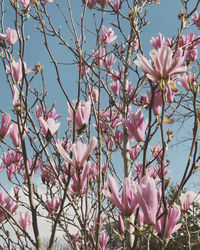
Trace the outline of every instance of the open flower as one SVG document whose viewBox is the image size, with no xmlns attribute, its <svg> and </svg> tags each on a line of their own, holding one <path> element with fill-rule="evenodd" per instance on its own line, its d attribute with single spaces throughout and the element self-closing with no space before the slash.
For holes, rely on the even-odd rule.
<svg viewBox="0 0 200 250">
<path fill-rule="evenodd" d="M 160 81 L 162 79 L 166 80 L 176 74 L 181 74 L 186 72 L 187 71 L 187 67 L 186 66 L 182 66 L 184 62 L 185 57 L 181 48 L 179 48 L 175 54 L 175 56 L 172 50 L 172 49 L 165 45 L 161 46 L 163 47 L 156 49 L 158 50 L 152 50 L 150 51 L 150 55 L 152 58 L 154 65 L 147 60 L 146 57 L 141 54 L 137 55 L 138 60 L 135 60 L 135 64 L 144 72 L 151 81 L 156 82 Z"/>
<path fill-rule="evenodd" d="M 119 196 L 119 192 L 117 184 L 113 176 L 108 176 L 108 181 L 107 186 L 104 190 L 104 193 L 105 195 L 109 200 L 111 202 L 119 209 L 124 216 L 130 216 L 138 207 L 138 202 L 136 198 L 137 189 L 137 185 L 132 178 L 125 178 L 123 182 L 122 195 L 121 199 Z"/>
<path fill-rule="evenodd" d="M 17 42 L 18 38 L 18 36 L 16 30 L 9 28 L 8 28 L 6 32 L 6 34 L 0 34 L 0 38 L 6 41 L 8 41 L 6 42 L 10 45 L 13 45 Z"/>
<path fill-rule="evenodd" d="M 114 36 L 114 31 L 111 27 L 107 29 L 104 25 L 103 27 L 102 36 L 101 35 L 100 39 L 103 45 L 107 45 L 113 42 L 117 37 L 118 36 Z"/>
</svg>

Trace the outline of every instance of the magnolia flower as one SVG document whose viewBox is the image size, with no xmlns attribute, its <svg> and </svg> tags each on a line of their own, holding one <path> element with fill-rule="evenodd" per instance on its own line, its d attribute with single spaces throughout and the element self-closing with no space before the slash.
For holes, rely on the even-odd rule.
<svg viewBox="0 0 200 250">
<path fill-rule="evenodd" d="M 156 49 L 158 50 L 152 50 L 150 51 L 150 55 L 152 58 L 154 65 L 147 60 L 142 54 L 138 54 L 137 56 L 138 60 L 135 60 L 135 64 L 144 72 L 151 81 L 157 82 L 161 80 L 162 79 L 166 80 L 176 74 L 181 74 L 186 72 L 187 71 L 187 67 L 186 66 L 182 66 L 184 62 L 185 57 L 181 48 L 178 49 L 175 54 L 175 56 L 172 50 L 172 49 L 165 45 L 161 46 L 163 47 Z"/>
<path fill-rule="evenodd" d="M 11 70 L 9 66 L 6 66 L 6 69 L 8 73 L 11 73 L 15 81 L 21 81 L 21 80 L 23 76 L 22 67 L 22 63 L 20 58 L 16 63 L 14 59 L 11 63 Z M 26 63 L 24 63 L 25 74 L 29 74 L 28 73 L 38 70 L 35 68 L 28 68 L 27 70 L 26 65 Z"/>
<path fill-rule="evenodd" d="M 9 114 L 3 114 L 2 117 L 1 123 L 0 134 L 0 138 L 2 139 L 6 137 L 9 133 L 11 119 L 11 115 Z"/>
<path fill-rule="evenodd" d="M 28 232 L 28 230 L 30 226 L 32 223 L 32 218 L 31 214 L 27 213 L 29 212 L 24 213 L 20 212 L 20 216 L 19 223 L 24 230 L 24 231 Z"/>
<path fill-rule="evenodd" d="M 142 179 L 140 183 L 140 185 L 138 185 L 137 193 L 136 194 L 138 203 L 142 210 L 144 215 L 144 223 L 151 225 L 151 224 L 155 225 L 156 223 L 156 217 L 158 210 L 159 207 L 158 190 L 157 191 L 155 180 L 147 175 L 145 175 Z"/>
<path fill-rule="evenodd" d="M 169 209 L 168 216 L 167 216 L 165 232 L 165 237 L 168 238 L 180 228 L 182 224 L 180 223 L 177 224 L 177 223 L 179 219 L 181 214 L 180 207 L 176 205 L 176 206 L 173 207 Z M 165 222 L 165 218 L 164 220 L 165 213 L 157 222 L 155 228 L 158 233 L 162 233 L 163 231 L 164 224 Z M 163 206 L 160 210 L 160 214 L 162 214 L 164 210 Z"/>
<path fill-rule="evenodd" d="M 6 32 L 6 34 L 0 34 L 0 38 L 6 41 L 8 41 L 6 42 L 10 45 L 13 45 L 17 42 L 18 38 L 18 36 L 16 30 L 9 28 L 8 28 Z"/>
<path fill-rule="evenodd" d="M 136 114 L 132 113 L 131 116 L 131 120 L 129 121 L 125 119 L 122 119 L 123 122 L 128 129 L 129 132 L 132 137 L 133 135 L 138 142 L 143 141 L 144 141 L 144 137 L 146 129 L 148 124 L 148 120 L 147 119 L 144 123 L 144 117 L 142 112 L 141 110 Z"/>
<path fill-rule="evenodd" d="M 132 178 L 125 178 L 123 182 L 122 195 L 121 199 L 120 197 L 119 199 L 119 192 L 117 184 L 113 176 L 108 176 L 108 182 L 103 192 L 104 192 L 104 194 L 109 200 L 111 202 L 119 209 L 124 216 L 130 216 L 138 207 L 138 202 L 136 198 L 137 189 L 137 185 L 136 184 Z"/>
<path fill-rule="evenodd" d="M 50 199 L 52 200 L 48 200 L 45 202 L 47 207 L 49 211 L 52 215 L 56 213 L 55 212 L 59 209 L 61 203 L 60 199 Z"/>
<path fill-rule="evenodd" d="M 52 118 L 48 118 L 46 121 L 42 118 L 44 117 L 39 117 L 39 122 L 42 129 L 42 132 L 44 136 L 48 136 L 47 135 L 49 131 L 52 137 L 58 130 L 60 126 L 60 123 L 56 123 L 56 121 Z"/>
<path fill-rule="evenodd" d="M 102 36 L 100 38 L 101 41 L 104 46 L 109 44 L 113 42 L 117 37 L 118 36 L 114 36 L 114 31 L 111 27 L 107 29 L 104 25 L 103 27 Z"/>
<path fill-rule="evenodd" d="M 200 13 L 199 15 L 197 11 L 195 11 L 194 16 L 193 18 L 192 16 L 192 19 L 194 23 L 197 27 L 199 30 L 200 28 Z"/>
<path fill-rule="evenodd" d="M 194 201 L 197 196 L 197 194 L 195 192 L 189 191 L 185 193 L 183 193 L 181 194 L 180 199 L 180 206 L 182 211 L 188 211 L 191 205 Z"/>
<path fill-rule="evenodd" d="M 88 146 L 85 144 L 79 141 L 75 144 L 72 145 L 73 161 L 70 157 L 66 151 L 65 151 L 60 142 L 58 142 L 56 143 L 56 147 L 58 151 L 63 157 L 65 160 L 66 161 L 76 168 L 79 167 L 77 168 L 83 167 L 86 162 L 89 155 L 94 149 L 96 147 L 97 143 L 97 139 L 94 137 L 92 137 Z"/>
</svg>

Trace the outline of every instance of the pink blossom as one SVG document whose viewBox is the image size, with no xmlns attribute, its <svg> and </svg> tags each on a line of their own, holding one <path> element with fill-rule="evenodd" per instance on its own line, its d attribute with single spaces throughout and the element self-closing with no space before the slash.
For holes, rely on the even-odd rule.
<svg viewBox="0 0 200 250">
<path fill-rule="evenodd" d="M 85 144 L 79 141 L 75 144 L 72 145 L 73 161 L 68 154 L 64 149 L 61 144 L 62 143 L 56 142 L 56 147 L 58 151 L 63 157 L 65 160 L 66 161 L 76 168 L 80 168 L 83 167 L 86 162 L 89 155 L 95 148 L 97 144 L 97 139 L 94 137 L 92 137 L 88 146 Z"/>
<path fill-rule="evenodd" d="M 165 236 L 167 238 L 168 238 L 180 228 L 182 224 L 181 223 L 177 224 L 177 223 L 179 219 L 181 214 L 180 207 L 176 205 L 174 207 L 170 208 L 168 214 L 166 223 Z M 163 232 L 164 222 L 164 216 L 166 215 L 163 215 L 157 222 L 155 228 L 158 233 L 162 233 Z M 163 206 L 160 210 L 160 214 L 162 214 L 164 210 Z"/>
<path fill-rule="evenodd" d="M 152 102 L 151 98 L 152 100 L 152 92 L 147 91 L 146 93 L 147 97 L 146 101 L 150 106 L 152 103 L 153 111 L 154 115 L 160 115 L 162 107 L 162 98 L 161 91 L 158 89 L 156 89 L 154 93 L 153 102 Z"/>
<path fill-rule="evenodd" d="M 3 113 L 1 121 L 0 135 L 0 139 L 4 139 L 9 133 L 10 129 L 11 116 L 12 115 Z"/>
<path fill-rule="evenodd" d="M 175 93 L 172 89 L 172 85 L 167 85 L 167 91 L 166 95 L 167 97 L 167 101 L 170 103 L 172 103 L 174 99 Z"/>
<path fill-rule="evenodd" d="M 193 84 L 196 80 L 196 79 L 195 75 L 190 72 L 183 74 L 180 78 L 179 76 L 180 85 L 186 89 L 188 91 L 190 91 L 192 86 L 193 86 Z"/>
<path fill-rule="evenodd" d="M 118 192 L 119 192 L 117 184 L 113 176 L 108 176 L 108 182 L 104 189 L 104 194 L 109 200 L 112 203 L 119 209 L 124 216 L 130 216 L 134 211 L 134 210 L 138 208 L 138 203 L 136 197 L 137 190 L 137 186 L 133 179 L 131 178 L 125 178 L 123 182 L 122 195 L 122 196 L 120 199 Z"/>
<path fill-rule="evenodd" d="M 150 42 L 155 49 L 157 50 L 159 48 L 163 47 L 164 43 L 165 43 L 165 39 L 163 35 L 160 33 L 157 35 L 159 36 L 154 38 L 153 36 L 152 39 L 151 38 Z"/>
<path fill-rule="evenodd" d="M 32 223 L 32 215 L 27 212 L 25 213 L 20 212 L 20 216 L 19 223 L 20 224 L 24 231 L 28 232 L 28 230 L 30 226 Z"/>
<path fill-rule="evenodd" d="M 119 11 L 120 10 L 122 6 L 120 2 L 120 0 L 117 0 L 117 2 L 113 1 L 115 0 L 110 0 L 110 2 L 109 2 L 111 6 L 112 6 L 115 11 Z"/>
<path fill-rule="evenodd" d="M 82 125 L 87 125 L 90 115 L 91 109 L 91 102 L 90 98 L 87 102 L 81 101 L 80 101 L 76 111 L 76 124 L 78 128 L 82 128 L 84 126 Z M 70 120 L 72 123 L 73 119 L 74 113 L 70 105 L 68 103 L 68 109 L 70 116 Z"/>
<path fill-rule="evenodd" d="M 159 204 L 158 193 L 158 189 L 157 191 L 155 180 L 147 175 L 145 175 L 142 179 L 140 183 L 140 185 L 138 185 L 138 190 L 136 194 L 139 205 L 141 208 L 144 214 L 144 220 L 145 224 L 147 224 L 151 225 L 151 224 L 155 225 L 156 223 L 156 217 L 158 210 Z"/>
<path fill-rule="evenodd" d="M 97 1 L 95 0 L 88 0 L 87 3 L 87 7 L 91 9 L 92 8 L 96 5 Z"/>
<path fill-rule="evenodd" d="M 20 104 L 19 97 L 19 92 L 17 87 L 15 86 L 17 85 L 13 85 L 12 89 L 13 99 L 13 106 L 16 107 Z"/>
<path fill-rule="evenodd" d="M 187 68 L 186 66 L 182 66 L 184 62 L 185 57 L 183 53 L 182 49 L 178 49 L 174 56 L 173 52 L 170 48 L 165 45 L 162 46 L 162 47 L 156 50 L 152 50 L 150 51 L 150 55 L 152 58 L 154 65 L 154 66 L 141 54 L 137 55 L 138 60 L 135 60 L 135 64 L 146 74 L 148 78 L 152 81 L 158 82 L 162 79 L 167 80 L 169 76 L 170 77 L 171 77 L 176 74 L 180 74 L 186 72 Z"/>
<path fill-rule="evenodd" d="M 136 114 L 132 113 L 131 116 L 131 120 L 129 121 L 125 119 L 122 119 L 123 122 L 126 127 L 127 127 L 130 134 L 130 136 L 134 136 L 137 141 L 139 142 L 144 141 L 145 132 L 148 124 L 148 120 L 147 119 L 144 123 L 144 117 L 142 112 L 141 110 Z"/>
<path fill-rule="evenodd" d="M 11 70 L 10 67 L 6 66 L 6 69 L 8 73 L 11 73 L 15 81 L 21 81 L 21 80 L 23 76 L 22 67 L 22 63 L 20 58 L 16 63 L 14 59 L 11 63 Z M 36 69 L 34 68 L 28 68 L 27 70 L 26 65 L 26 63 L 24 63 L 25 74 L 27 74 L 31 72 L 36 71 Z"/>
<path fill-rule="evenodd" d="M 119 83 L 119 81 L 112 81 L 112 83 L 110 85 L 112 91 L 116 98 L 117 96 L 118 98 L 121 88 L 121 87 Z"/>
<path fill-rule="evenodd" d="M 101 41 L 104 46 L 106 46 L 111 43 L 115 40 L 116 40 L 117 36 L 114 36 L 114 31 L 111 27 L 107 29 L 104 25 L 103 27 L 102 36 L 100 38 Z"/>
<path fill-rule="evenodd" d="M 197 196 L 197 194 L 195 192 L 189 191 L 185 193 L 183 193 L 181 194 L 180 199 L 180 206 L 182 211 L 188 211 L 191 205 L 194 201 Z"/>
<path fill-rule="evenodd" d="M 121 130 L 117 129 L 115 132 L 115 141 L 116 145 L 118 145 L 122 143 L 123 138 L 123 134 Z"/>
<path fill-rule="evenodd" d="M 48 200 L 45 202 L 48 209 L 52 216 L 53 215 L 54 215 L 57 210 L 59 209 L 61 203 L 60 199 L 54 199 L 56 198 L 49 200 Z"/>
<path fill-rule="evenodd" d="M 20 0 L 21 3 L 24 9 L 25 9 L 29 8 L 31 4 L 33 1 L 34 0 Z"/>
<path fill-rule="evenodd" d="M 43 135 L 46 136 L 47 136 L 49 132 L 51 135 L 52 136 L 57 132 L 60 126 L 60 123 L 56 123 L 56 122 L 53 118 L 49 118 L 45 121 L 42 116 L 41 118 L 40 116 L 39 120 L 40 126 L 41 126 Z"/>
<path fill-rule="evenodd" d="M 119 214 L 118 215 L 118 221 L 119 229 L 120 233 L 124 233 L 125 232 L 125 228 L 122 216 Z"/>
<path fill-rule="evenodd" d="M 103 66 L 110 71 L 114 65 L 116 60 L 114 60 L 114 54 L 112 53 L 109 59 L 107 56 L 103 62 Z"/>
<path fill-rule="evenodd" d="M 103 7 L 106 3 L 107 0 L 96 0 L 97 3 Z"/>
<path fill-rule="evenodd" d="M 139 152 L 139 147 L 138 146 L 134 146 L 136 147 L 132 147 L 129 151 L 130 155 L 130 158 L 134 161 L 137 156 Z"/>
<path fill-rule="evenodd" d="M 6 34 L 0 34 L 0 38 L 6 41 L 8 41 L 6 42 L 10 45 L 13 45 L 17 42 L 18 38 L 18 36 L 16 30 L 9 28 L 8 28 L 6 32 Z"/>
<path fill-rule="evenodd" d="M 92 91 L 92 95 L 94 102 L 98 102 L 99 97 L 99 93 L 97 89 L 93 89 Z"/>
<path fill-rule="evenodd" d="M 105 250 L 106 248 L 107 242 L 108 244 L 109 236 L 106 235 L 105 230 L 104 230 L 102 231 L 101 232 L 100 237 L 99 241 L 100 239 L 100 250 Z"/>
<path fill-rule="evenodd" d="M 21 139 L 18 127 L 19 126 L 15 123 L 13 123 L 10 127 L 10 132 L 9 134 L 12 140 L 14 146 L 16 147 L 20 147 L 21 145 Z"/>
<path fill-rule="evenodd" d="M 96 63 L 98 66 L 101 66 L 103 63 L 105 59 L 106 53 L 105 48 L 101 49 L 100 47 L 99 50 L 95 51 L 93 51 L 93 55 Z"/>
<path fill-rule="evenodd" d="M 197 11 L 196 10 L 193 17 L 192 15 L 192 19 L 195 25 L 196 25 L 199 30 L 200 28 L 200 13 L 199 15 Z"/>
</svg>

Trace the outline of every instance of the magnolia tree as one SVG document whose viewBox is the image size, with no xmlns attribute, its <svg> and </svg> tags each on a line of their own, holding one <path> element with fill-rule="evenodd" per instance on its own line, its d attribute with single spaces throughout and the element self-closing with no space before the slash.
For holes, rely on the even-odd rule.
<svg viewBox="0 0 200 250">
<path fill-rule="evenodd" d="M 113 249 L 110 243 L 113 238 L 117 239 L 115 247 L 123 249 L 140 249 L 140 241 L 149 249 L 152 239 L 159 249 L 165 249 L 168 243 L 175 233 L 187 224 L 187 214 L 198 194 L 191 191 L 182 192 L 185 185 L 198 170 L 199 153 L 198 148 L 198 131 L 200 115 L 199 102 L 198 63 L 199 30 L 200 26 L 199 1 L 182 0 L 182 8 L 179 13 L 177 32 L 173 37 L 166 38 L 160 33 L 149 41 L 142 41 L 142 31 L 149 23 L 147 12 L 157 5 L 163 5 L 157 0 L 85 0 L 76 4 L 80 9 L 74 9 L 69 0 L 62 1 L 44 0 L 1 0 L 1 32 L 0 37 L 1 73 L 7 93 L 8 110 L 2 110 L 0 135 L 1 141 L 1 151 L 0 234 L 1 246 L 7 249 L 43 249 L 42 236 L 46 230 L 45 249 L 53 249 L 55 243 L 61 240 L 66 249 Z M 184 128 L 177 126 L 178 121 L 186 122 L 190 129 L 186 162 L 181 168 L 176 190 L 170 198 L 166 194 L 170 180 L 168 173 L 171 169 L 169 147 L 179 140 L 174 135 L 178 127 L 184 134 Z M 53 104 L 48 98 L 45 77 L 52 72 L 57 80 L 53 87 L 63 99 L 63 109 L 59 113 L 67 109 L 67 114 L 57 114 Z M 37 62 L 28 68 L 25 61 L 31 53 L 40 60 L 44 50 L 48 54 L 47 67 Z M 187 228 L 187 248 L 191 249 L 191 231 Z M 73 72 L 74 82 L 67 78 L 67 66 Z M 143 45 L 148 43 L 152 47 L 149 54 L 145 54 Z M 33 47 L 37 39 L 41 42 L 40 48 Z M 80 14 L 78 19 L 73 16 L 75 12 Z M 69 58 L 66 64 L 66 50 Z M 190 30 L 196 30 L 196 34 Z"/>
</svg>

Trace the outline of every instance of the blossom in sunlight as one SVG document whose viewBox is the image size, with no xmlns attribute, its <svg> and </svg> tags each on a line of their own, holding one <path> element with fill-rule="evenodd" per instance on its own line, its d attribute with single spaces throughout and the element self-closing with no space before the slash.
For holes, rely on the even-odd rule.
<svg viewBox="0 0 200 250">
<path fill-rule="evenodd" d="M 119 194 L 119 190 L 116 182 L 113 176 L 108 176 L 108 182 L 105 187 L 103 193 L 104 191 L 104 194 L 110 202 L 114 204 L 121 212 L 124 216 L 130 216 L 138 207 L 138 202 L 136 198 L 137 189 L 137 185 L 132 178 L 125 178 L 123 182 L 122 195 L 120 199 Z"/>
<path fill-rule="evenodd" d="M 138 60 L 135 60 L 135 64 L 145 73 L 150 80 L 154 82 L 158 82 L 163 79 L 166 80 L 176 74 L 181 74 L 186 72 L 188 67 L 184 66 L 183 67 L 185 57 L 181 48 L 178 49 L 175 54 L 173 53 L 172 49 L 165 45 L 161 46 L 163 47 L 156 49 L 158 50 L 151 50 L 150 53 L 151 58 L 152 56 L 153 64 L 146 59 L 146 57 L 141 54 L 137 55 Z"/>
<path fill-rule="evenodd" d="M 6 32 L 6 34 L 0 34 L 0 39 L 2 39 L 6 41 L 8 41 L 6 42 L 10 45 L 13 45 L 17 42 L 18 38 L 18 36 L 16 30 L 9 28 L 8 28 Z"/>
<path fill-rule="evenodd" d="M 28 230 L 32 223 L 32 215 L 27 212 L 25 213 L 20 212 L 19 224 L 20 224 L 24 231 L 28 232 Z"/>
<path fill-rule="evenodd" d="M 114 35 L 114 31 L 111 27 L 107 29 L 104 25 L 103 27 L 102 36 L 100 38 L 101 41 L 104 46 L 105 46 L 111 43 L 115 40 L 116 40 L 117 36 Z"/>
<path fill-rule="evenodd" d="M 112 6 L 115 11 L 119 11 L 121 9 L 122 5 L 120 2 L 122 1 L 118 0 L 117 1 L 116 3 L 114 0 L 110 0 L 110 2 L 109 2 L 111 6 Z"/>
<path fill-rule="evenodd" d="M 192 19 L 194 23 L 197 27 L 199 30 L 200 28 L 200 15 L 196 10 L 193 17 L 192 15 Z"/>
<path fill-rule="evenodd" d="M 144 141 L 145 132 L 148 124 L 148 120 L 147 119 L 144 123 L 144 117 L 142 112 L 141 110 L 136 114 L 132 113 L 131 116 L 131 120 L 129 121 L 125 119 L 122 119 L 122 120 L 124 124 L 127 128 L 129 132 L 130 136 L 134 136 L 135 139 L 139 142 Z"/>
<path fill-rule="evenodd" d="M 197 196 L 197 194 L 195 192 L 189 191 L 185 193 L 183 193 L 181 194 L 180 199 L 180 206 L 182 211 L 188 211 L 190 207 L 194 201 Z"/>
<path fill-rule="evenodd" d="M 21 81 L 23 76 L 22 67 L 22 63 L 20 58 L 16 63 L 14 59 L 11 63 L 11 70 L 9 66 L 6 66 L 6 69 L 9 74 L 10 72 L 13 77 L 15 81 Z M 29 74 L 28 73 L 36 71 L 36 68 L 28 68 L 27 70 L 26 65 L 26 63 L 24 63 L 25 74 Z"/>
<path fill-rule="evenodd" d="M 99 50 L 93 51 L 93 54 L 95 61 L 98 66 L 101 66 L 103 63 L 105 59 L 106 53 L 105 48 L 101 49 L 102 48 L 97 49 Z"/>
<path fill-rule="evenodd" d="M 70 157 L 66 151 L 65 151 L 60 142 L 58 142 L 56 143 L 56 147 L 58 151 L 63 157 L 65 160 L 66 161 L 76 168 L 78 168 L 83 167 L 86 162 L 89 155 L 95 148 L 97 144 L 97 139 L 94 137 L 92 137 L 88 146 L 85 144 L 79 141 L 78 140 L 77 144 L 73 144 L 71 148 L 72 149 L 73 157 L 73 161 Z"/>
<path fill-rule="evenodd" d="M 160 33 L 157 35 L 159 36 L 154 38 L 153 36 L 152 39 L 151 38 L 150 42 L 155 49 L 157 50 L 157 49 L 162 47 L 164 44 L 165 40 L 164 36 Z"/>
<path fill-rule="evenodd" d="M 10 132 L 9 134 L 12 140 L 14 146 L 17 147 L 21 146 L 21 140 L 19 131 L 18 126 L 16 123 L 13 123 L 10 127 Z"/>
<path fill-rule="evenodd" d="M 181 211 L 179 206 L 175 205 L 175 206 L 169 209 L 167 218 L 166 222 L 165 237 L 168 238 L 180 228 L 182 224 L 180 223 L 177 224 L 178 221 L 181 215 Z M 162 233 L 163 232 L 164 222 L 165 224 L 165 220 L 164 218 L 165 214 L 163 214 L 161 218 L 157 221 L 155 228 L 158 233 Z M 160 215 L 164 212 L 164 208 L 162 207 L 160 210 Z"/>
<path fill-rule="evenodd" d="M 82 125 L 87 125 L 90 116 L 91 108 L 91 101 L 90 98 L 87 102 L 81 101 L 79 103 L 78 107 L 77 107 L 75 116 L 76 118 L 76 124 L 78 128 L 82 128 L 84 126 Z M 68 111 L 70 115 L 70 121 L 73 122 L 74 112 L 70 105 L 68 103 Z M 73 106 L 76 106 L 76 102 L 75 105 Z"/>
<path fill-rule="evenodd" d="M 156 183 L 155 180 L 148 175 L 145 175 L 138 186 L 137 192 L 136 194 L 138 203 L 142 210 L 144 215 L 144 223 L 147 224 L 151 225 L 151 224 L 155 225 L 156 223 L 156 217 L 158 210 L 159 206 L 158 191 L 156 187 Z"/>
<path fill-rule="evenodd" d="M 49 212 L 53 215 L 54 213 L 55 215 L 55 213 L 59 208 L 61 203 L 60 199 L 54 199 L 56 198 L 49 200 L 48 200 L 45 202 Z"/>
<path fill-rule="evenodd" d="M 42 132 L 44 136 L 47 136 L 48 133 L 52 134 L 50 135 L 52 136 L 57 132 L 60 126 L 60 123 L 56 123 L 56 122 L 53 118 L 49 118 L 45 121 L 42 116 L 41 118 L 40 116 L 39 121 L 40 125 L 42 129 Z"/>
<path fill-rule="evenodd" d="M 2 139 L 6 137 L 9 133 L 10 128 L 11 116 L 10 114 L 3 114 L 2 117 L 1 122 L 0 135 L 0 139 Z"/>
</svg>

